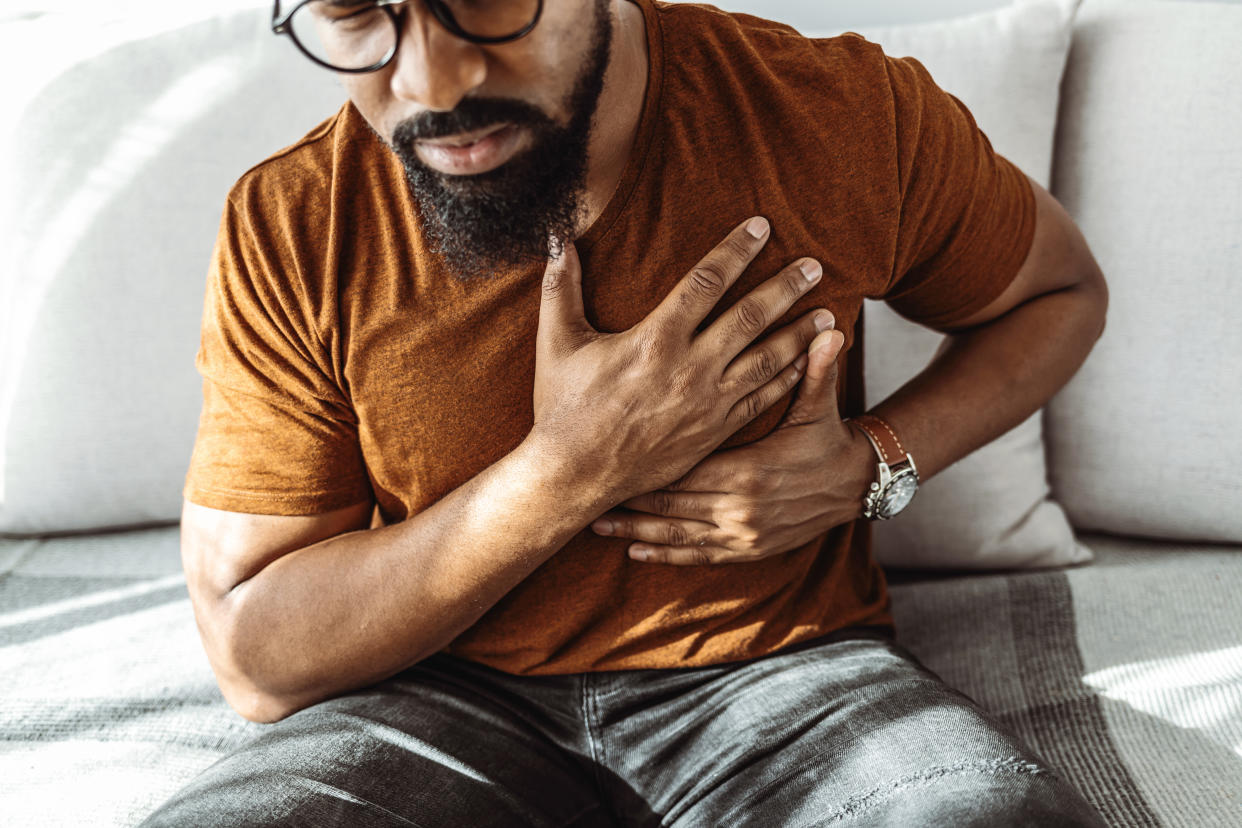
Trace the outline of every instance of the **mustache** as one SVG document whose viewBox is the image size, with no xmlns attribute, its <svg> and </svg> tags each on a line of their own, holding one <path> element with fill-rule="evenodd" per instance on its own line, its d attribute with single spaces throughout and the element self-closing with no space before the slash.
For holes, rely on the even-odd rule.
<svg viewBox="0 0 1242 828">
<path fill-rule="evenodd" d="M 436 138 L 485 128 L 500 123 L 510 123 L 516 125 L 549 126 L 555 125 L 544 112 L 533 105 L 519 100 L 499 98 L 468 98 L 461 101 L 453 110 L 446 112 L 425 111 L 400 122 L 393 132 L 393 144 L 400 146 L 408 146 L 417 141 Z"/>
</svg>

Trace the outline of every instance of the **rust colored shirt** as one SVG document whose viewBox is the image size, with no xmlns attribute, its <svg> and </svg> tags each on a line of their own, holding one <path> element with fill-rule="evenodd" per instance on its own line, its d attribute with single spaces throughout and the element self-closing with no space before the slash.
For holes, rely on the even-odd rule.
<svg viewBox="0 0 1242 828">
<path fill-rule="evenodd" d="M 198 367 L 204 378 L 204 407 L 184 495 L 192 502 L 218 509 L 276 515 L 315 514 L 373 499 L 388 524 L 416 515 L 518 446 L 533 425 L 532 388 L 542 266 L 507 269 L 487 279 L 458 282 L 430 252 L 400 165 L 349 103 L 305 138 L 246 173 L 229 195 L 210 270 Z M 938 88 L 918 61 L 890 58 L 858 35 L 808 40 L 786 26 L 708 7 L 643 1 L 651 68 L 637 139 L 617 190 L 602 214 L 579 240 L 587 318 L 600 331 L 621 331 L 641 321 L 700 257 L 748 215 L 765 215 L 773 227 L 767 247 L 718 306 L 717 314 L 798 256 L 816 257 L 826 274 L 777 325 L 819 306 L 830 308 L 846 338 L 838 390 L 843 416 L 861 413 L 863 404 L 860 310 L 863 297 L 884 298 L 908 318 L 942 329 L 978 310 L 1003 292 L 1025 258 L 1034 234 L 1034 198 L 1023 174 L 995 152 L 961 103 Z M 798 549 L 754 563 L 679 568 L 630 561 L 625 539 L 597 537 L 587 527 L 449 645 L 447 652 L 518 675 L 697 666 L 755 657 L 853 625 L 893 626 L 884 574 L 871 555 L 868 525 L 863 521 L 840 526 Z M 787 397 L 725 442 L 726 447 L 760 439 L 775 427 L 791 400 Z"/>
</svg>

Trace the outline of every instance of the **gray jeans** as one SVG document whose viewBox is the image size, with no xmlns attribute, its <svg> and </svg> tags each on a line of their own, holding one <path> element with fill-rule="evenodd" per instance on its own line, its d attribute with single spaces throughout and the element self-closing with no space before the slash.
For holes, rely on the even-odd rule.
<svg viewBox="0 0 1242 828">
<path fill-rule="evenodd" d="M 521 677 L 441 654 L 372 687 L 315 705 L 271 726 L 266 734 L 212 766 L 144 822 L 145 826 L 565 826 L 990 826 L 1104 826 L 1101 817 L 1062 777 L 964 695 L 950 688 L 880 629 L 856 627 L 764 657 L 712 667 Z"/>
</svg>

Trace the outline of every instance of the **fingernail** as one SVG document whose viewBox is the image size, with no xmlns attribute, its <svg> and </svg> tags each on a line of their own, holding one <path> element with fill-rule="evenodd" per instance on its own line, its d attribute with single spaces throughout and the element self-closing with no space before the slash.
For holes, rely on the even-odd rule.
<svg viewBox="0 0 1242 828">
<path fill-rule="evenodd" d="M 768 222 L 763 217 L 754 217 L 747 223 L 745 227 L 748 233 L 756 239 L 761 239 L 765 237 L 769 228 Z"/>
<path fill-rule="evenodd" d="M 802 263 L 799 268 L 808 282 L 815 282 L 822 274 L 823 270 L 819 263 L 813 260 L 809 260 Z"/>
<path fill-rule="evenodd" d="M 613 524 L 610 520 L 601 519 L 596 521 L 592 524 L 592 528 L 596 533 L 604 535 L 609 535 L 613 533 Z"/>
<path fill-rule="evenodd" d="M 831 312 L 825 310 L 818 313 L 814 316 L 814 324 L 818 332 L 822 332 L 833 328 L 835 322 L 835 318 Z"/>
<path fill-rule="evenodd" d="M 843 345 L 844 335 L 838 331 L 833 331 L 832 334 L 824 338 L 816 344 L 812 345 L 810 352 L 838 350 Z"/>
<path fill-rule="evenodd" d="M 650 549 L 642 546 L 632 546 L 629 551 L 631 557 L 638 560 L 647 560 L 650 556 Z"/>
</svg>

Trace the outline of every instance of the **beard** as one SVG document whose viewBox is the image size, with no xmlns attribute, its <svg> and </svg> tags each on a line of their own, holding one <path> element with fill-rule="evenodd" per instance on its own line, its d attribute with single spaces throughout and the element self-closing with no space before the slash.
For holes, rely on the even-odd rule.
<svg viewBox="0 0 1242 828">
<path fill-rule="evenodd" d="M 563 127 L 534 105 L 518 100 L 495 98 L 465 98 L 451 112 L 425 112 L 401 122 L 393 132 L 391 147 L 404 168 L 411 193 L 421 209 L 426 237 L 459 281 L 489 275 L 497 269 L 546 261 L 572 238 L 582 218 L 591 125 L 600 97 L 611 48 L 612 26 L 608 0 L 597 0 L 587 58 L 565 102 L 571 120 Z M 415 154 L 415 141 L 481 129 L 504 122 L 529 129 L 533 138 L 531 146 L 494 170 L 475 175 L 445 175 L 426 166 Z"/>
</svg>

